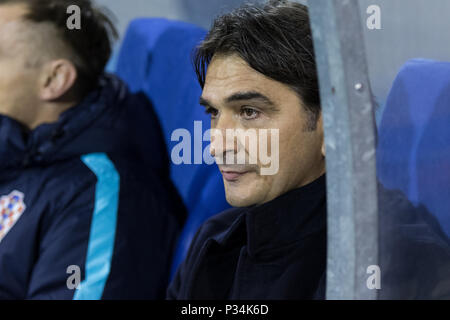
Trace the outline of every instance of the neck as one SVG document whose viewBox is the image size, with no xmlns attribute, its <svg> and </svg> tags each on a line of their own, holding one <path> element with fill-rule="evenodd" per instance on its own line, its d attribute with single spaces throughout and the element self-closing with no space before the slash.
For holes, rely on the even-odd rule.
<svg viewBox="0 0 450 320">
<path fill-rule="evenodd" d="M 47 103 L 36 108 L 36 111 L 33 116 L 26 120 L 22 122 L 31 130 L 32 130 L 41 125 L 47 123 L 52 123 L 57 122 L 61 114 L 75 105 L 76 105 L 76 102 L 64 102 L 62 103 Z"/>
</svg>

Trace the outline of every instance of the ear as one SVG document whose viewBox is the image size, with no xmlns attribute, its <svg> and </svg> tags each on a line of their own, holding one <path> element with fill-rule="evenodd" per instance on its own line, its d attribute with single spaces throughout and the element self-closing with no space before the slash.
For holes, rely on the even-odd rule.
<svg viewBox="0 0 450 320">
<path fill-rule="evenodd" d="M 326 158 L 326 152 L 325 141 L 323 138 L 321 151 L 324 158 L 325 156 Z"/>
<path fill-rule="evenodd" d="M 320 113 L 320 115 L 317 126 L 317 130 L 320 130 L 321 134 L 321 144 L 322 142 L 321 148 L 321 152 L 323 157 L 327 156 L 326 155 L 325 139 L 324 134 L 323 124 L 323 120 L 322 113 Z"/>
<path fill-rule="evenodd" d="M 48 63 L 43 66 L 41 80 L 39 83 L 39 95 L 42 101 L 52 101 L 60 99 L 63 96 L 73 87 L 76 81 L 77 77 L 77 72 L 76 68 L 73 63 L 67 60 L 63 59 L 58 59 L 60 60 L 55 60 Z"/>
</svg>

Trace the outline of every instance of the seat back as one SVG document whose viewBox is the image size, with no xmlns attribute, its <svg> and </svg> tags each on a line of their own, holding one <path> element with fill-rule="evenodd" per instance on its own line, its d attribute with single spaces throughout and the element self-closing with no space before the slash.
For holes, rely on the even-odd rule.
<svg viewBox="0 0 450 320">
<path fill-rule="evenodd" d="M 450 63 L 419 59 L 406 62 L 394 82 L 387 100 L 385 110 L 380 124 L 379 131 L 377 155 L 377 173 L 380 181 L 387 189 L 398 189 L 404 192 L 414 205 L 423 204 L 440 222 L 443 230 L 450 236 Z"/>
<path fill-rule="evenodd" d="M 164 135 L 169 155 L 180 142 L 189 149 L 190 153 L 182 154 L 191 160 L 192 164 L 181 164 L 177 165 L 171 162 L 171 177 L 188 210 L 188 217 L 183 231 L 180 237 L 178 248 L 175 253 L 172 271 L 172 275 L 178 265 L 184 258 L 193 236 L 201 224 L 209 217 L 229 207 L 226 202 L 222 178 L 216 165 L 198 164 L 194 164 L 194 147 L 196 143 L 202 146 L 201 150 L 205 150 L 209 143 L 201 141 L 203 132 L 210 128 L 210 119 L 199 104 L 201 89 L 197 81 L 191 59 L 193 50 L 206 35 L 206 31 L 196 26 L 187 23 L 158 18 L 144 18 L 132 21 L 127 31 L 118 57 L 116 73 L 127 82 L 133 92 L 142 91 L 146 94 L 152 103 L 159 118 Z M 172 141 L 172 135 L 177 128 L 190 135 L 190 140 L 178 137 Z M 197 126 L 194 131 L 194 121 L 198 121 Z"/>
</svg>

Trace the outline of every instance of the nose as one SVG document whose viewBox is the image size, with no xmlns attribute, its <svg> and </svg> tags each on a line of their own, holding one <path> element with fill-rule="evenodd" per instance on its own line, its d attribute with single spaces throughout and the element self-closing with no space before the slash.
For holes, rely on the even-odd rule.
<svg viewBox="0 0 450 320">
<path fill-rule="evenodd" d="M 229 131 L 228 136 L 232 130 L 234 132 L 236 124 L 235 123 L 230 115 L 223 114 L 213 127 L 211 129 L 211 143 L 210 152 L 213 157 L 218 158 L 223 158 L 227 153 L 231 153 L 235 154 L 237 151 L 237 143 L 236 139 L 227 138 L 227 131 Z"/>
</svg>

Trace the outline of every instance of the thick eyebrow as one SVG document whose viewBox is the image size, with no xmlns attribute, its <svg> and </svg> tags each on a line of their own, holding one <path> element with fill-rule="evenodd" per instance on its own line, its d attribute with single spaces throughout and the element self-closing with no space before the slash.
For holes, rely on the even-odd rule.
<svg viewBox="0 0 450 320">
<path fill-rule="evenodd" d="M 239 101 L 250 100 L 258 100 L 268 105 L 273 106 L 274 106 L 274 103 L 266 96 L 258 92 L 254 91 L 248 91 L 246 92 L 238 92 L 228 97 L 225 101 L 228 103 Z"/>
<path fill-rule="evenodd" d="M 212 109 L 212 104 L 206 99 L 201 96 L 199 100 L 199 104 L 203 106 L 209 108 L 207 107 L 211 107 Z"/>
<path fill-rule="evenodd" d="M 226 98 L 225 101 L 226 103 L 230 103 L 238 101 L 259 100 L 273 109 L 276 109 L 275 104 L 266 96 L 258 92 L 254 91 L 249 91 L 245 92 L 238 92 Z M 209 107 L 214 108 L 212 103 L 208 100 L 204 98 L 200 96 L 199 104 L 205 107 Z"/>
</svg>

